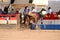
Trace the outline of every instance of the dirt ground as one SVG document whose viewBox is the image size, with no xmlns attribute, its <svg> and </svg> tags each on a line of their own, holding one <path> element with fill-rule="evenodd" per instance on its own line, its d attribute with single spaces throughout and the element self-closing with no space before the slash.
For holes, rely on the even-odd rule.
<svg viewBox="0 0 60 40">
<path fill-rule="evenodd" d="M 35 30 L 25 29 L 21 30 L 19 26 L 20 26 L 18 21 L 18 25 L 0 25 L 0 40 L 60 40 L 60 30 L 38 30 L 40 29 Z M 19 20 L 19 19 L 18 18 L 18 20 Z M 9 26 L 9 27 L 8 28 L 8 26 Z M 15 28 L 15 26 L 16 26 L 16 27 Z M 17 26 L 18 26 L 18 27 L 17 28 Z"/>
<path fill-rule="evenodd" d="M 32 30 L 28 29 L 24 30 L 19 30 L 13 29 L 15 30 L 7 29 L 0 29 L 0 40 L 60 40 L 60 31 L 58 30 Z"/>
<path fill-rule="evenodd" d="M 0 40 L 60 40 L 60 30 L 39 30 L 38 28 L 37 30 L 23 29 L 23 30 L 18 29 L 17 28 L 21 28 L 19 26 L 20 26 L 18 21 L 18 25 L 12 25 L 12 26 L 11 25 L 0 25 L 1 27 L 0 27 Z M 8 27 L 9 26 L 9 27 Z M 16 27 L 15 26 L 16 26 Z M 18 26 L 18 27 L 17 26 Z M 17 27 L 17 28 L 16 27 Z M 14 29 L 13 29 L 14 28 Z"/>
</svg>

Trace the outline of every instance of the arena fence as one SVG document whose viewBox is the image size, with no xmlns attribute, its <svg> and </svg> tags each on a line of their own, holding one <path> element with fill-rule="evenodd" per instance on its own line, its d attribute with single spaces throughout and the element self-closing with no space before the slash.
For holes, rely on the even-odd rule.
<svg viewBox="0 0 60 40">
<path fill-rule="evenodd" d="M 60 30 L 60 20 L 42 20 L 43 24 L 40 23 L 42 22 L 38 23 L 38 27 L 41 29 L 48 30 Z"/>
</svg>

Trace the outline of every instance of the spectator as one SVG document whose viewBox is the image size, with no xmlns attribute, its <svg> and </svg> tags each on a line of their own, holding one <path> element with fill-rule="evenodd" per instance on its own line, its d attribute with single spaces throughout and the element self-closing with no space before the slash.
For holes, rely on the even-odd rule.
<svg viewBox="0 0 60 40">
<path fill-rule="evenodd" d="M 48 7 L 47 13 L 50 14 L 51 14 L 52 10 L 51 7 Z"/>
<path fill-rule="evenodd" d="M 60 15 L 60 11 L 59 9 L 58 15 Z"/>
<path fill-rule="evenodd" d="M 2 9 L 0 9 L 0 13 L 2 13 Z"/>
<path fill-rule="evenodd" d="M 20 22 L 21 24 L 23 20 L 22 19 L 23 14 L 22 16 L 24 9 L 22 8 L 19 9 L 20 18 Z"/>
<path fill-rule="evenodd" d="M 5 6 L 4 8 L 4 12 L 2 13 L 7 14 L 8 14 L 8 10 L 9 6 Z"/>
<path fill-rule="evenodd" d="M 32 12 L 36 12 L 36 11 L 35 7 L 32 7 Z"/>
<path fill-rule="evenodd" d="M 36 7 L 32 7 L 30 11 L 29 12 L 30 15 L 32 12 L 36 12 L 38 11 L 34 8 Z"/>
<path fill-rule="evenodd" d="M 27 14 L 30 10 L 28 6 L 26 6 L 23 12 L 23 14 Z"/>
<path fill-rule="evenodd" d="M 19 11 L 19 13 L 23 13 L 24 9 L 22 8 L 20 8 Z"/>
<path fill-rule="evenodd" d="M 25 24 L 27 16 L 26 14 L 28 14 L 30 10 L 28 6 L 26 6 L 23 12 L 24 18 L 24 24 Z"/>
<path fill-rule="evenodd" d="M 13 14 L 15 13 L 14 9 L 12 9 L 10 13 Z"/>
</svg>

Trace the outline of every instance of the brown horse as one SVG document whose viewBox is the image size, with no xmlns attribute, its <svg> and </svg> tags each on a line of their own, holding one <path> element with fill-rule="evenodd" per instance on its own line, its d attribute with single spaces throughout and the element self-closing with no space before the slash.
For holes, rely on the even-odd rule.
<svg viewBox="0 0 60 40">
<path fill-rule="evenodd" d="M 31 20 L 32 20 L 36 25 L 39 19 L 39 15 L 37 13 L 33 13 L 31 14 L 27 14 L 26 24 L 27 26 L 28 27 Z"/>
</svg>

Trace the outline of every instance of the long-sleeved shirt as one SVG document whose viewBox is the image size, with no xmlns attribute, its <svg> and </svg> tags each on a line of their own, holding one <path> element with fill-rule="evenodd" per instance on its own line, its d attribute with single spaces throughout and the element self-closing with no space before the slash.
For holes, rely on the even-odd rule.
<svg viewBox="0 0 60 40">
<path fill-rule="evenodd" d="M 30 10 L 31 9 L 24 9 L 23 14 L 27 14 Z"/>
<path fill-rule="evenodd" d="M 49 9 L 48 11 L 47 9 L 47 13 L 51 14 L 52 10 L 53 9 Z"/>
</svg>

